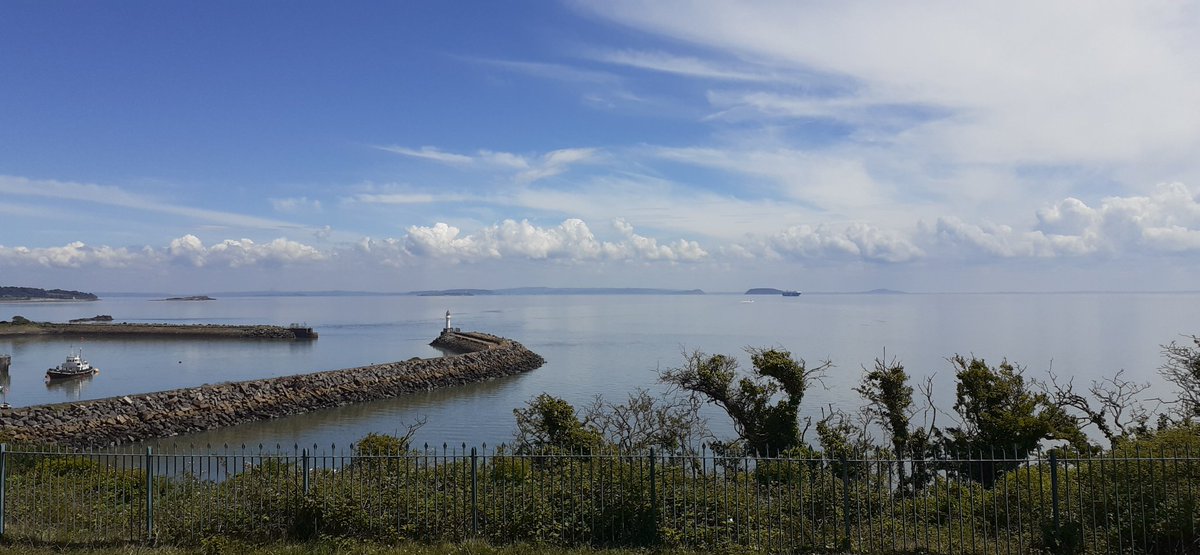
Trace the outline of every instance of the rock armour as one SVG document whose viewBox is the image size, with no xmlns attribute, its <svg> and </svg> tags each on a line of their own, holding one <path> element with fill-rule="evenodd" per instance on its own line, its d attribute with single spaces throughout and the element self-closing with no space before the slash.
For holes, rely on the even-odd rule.
<svg viewBox="0 0 1200 555">
<path fill-rule="evenodd" d="M 515 341 L 485 334 L 462 332 L 460 338 L 446 338 L 461 347 L 473 346 L 473 350 L 460 355 L 398 362 L 275 378 L 218 384 L 159 392 L 78 402 L 34 406 L 0 411 L 0 431 L 11 440 L 45 443 L 84 448 L 111 446 L 129 442 L 195 432 L 252 421 L 269 419 L 361 402 L 393 397 L 419 391 L 483 381 L 530 371 L 544 365 L 544 359 Z"/>
</svg>

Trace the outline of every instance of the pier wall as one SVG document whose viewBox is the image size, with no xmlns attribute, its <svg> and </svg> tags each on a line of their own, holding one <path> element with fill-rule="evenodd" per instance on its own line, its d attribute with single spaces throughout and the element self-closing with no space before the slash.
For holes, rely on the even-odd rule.
<svg viewBox="0 0 1200 555">
<path fill-rule="evenodd" d="M 317 332 L 308 327 L 286 327 L 270 325 L 177 324 L 107 323 L 80 322 L 64 324 L 48 323 L 16 323 L 0 322 L 0 336 L 70 336 L 93 337 L 155 338 L 246 339 L 314 340 L 318 337 Z"/>
<path fill-rule="evenodd" d="M 544 364 L 544 359 L 515 341 L 485 334 L 444 332 L 434 343 L 441 341 L 454 345 L 459 355 L 406 361 L 275 378 L 235 382 L 94 400 L 0 410 L 0 432 L 10 441 L 28 441 L 76 447 L 100 447 L 159 437 L 166 437 L 258 420 L 263 420 L 355 403 L 393 397 L 413 392 L 483 381 L 533 370 Z"/>
</svg>

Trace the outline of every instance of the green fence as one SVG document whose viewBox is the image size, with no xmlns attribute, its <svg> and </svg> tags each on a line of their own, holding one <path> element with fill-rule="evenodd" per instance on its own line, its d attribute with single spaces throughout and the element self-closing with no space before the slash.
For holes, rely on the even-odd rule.
<svg viewBox="0 0 1200 555">
<path fill-rule="evenodd" d="M 1186 451 L 1098 457 L 1039 455 L 1023 458 L 995 455 L 954 458 L 722 458 L 703 449 L 687 454 L 560 453 L 514 454 L 510 448 L 441 447 L 367 456 L 362 449 L 205 449 L 176 452 L 61 451 L 0 446 L 0 534 L 8 541 L 62 542 L 75 544 L 141 542 L 193 545 L 218 536 L 254 543 L 345 536 L 388 543 L 403 540 L 433 542 L 480 538 L 496 543 L 535 542 L 569 546 L 678 546 L 719 551 L 739 547 L 771 552 L 944 553 L 1198 553 L 1200 457 Z"/>
</svg>

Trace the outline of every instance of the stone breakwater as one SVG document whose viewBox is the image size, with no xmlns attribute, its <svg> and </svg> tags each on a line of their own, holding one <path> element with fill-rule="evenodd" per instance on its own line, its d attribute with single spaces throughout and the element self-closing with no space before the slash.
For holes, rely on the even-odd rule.
<svg viewBox="0 0 1200 555">
<path fill-rule="evenodd" d="M 457 353 L 468 353 L 488 348 L 491 345 L 503 341 L 503 338 L 488 334 L 477 332 L 463 332 L 456 330 L 451 331 L 447 330 L 442 332 L 430 345 L 442 350 Z"/>
<path fill-rule="evenodd" d="M 48 323 L 14 323 L 2 322 L 0 326 L 0 336 L 39 336 L 52 335 L 124 337 L 134 338 L 245 339 L 280 339 L 284 340 L 307 339 L 317 339 L 317 333 L 311 328 L 294 326 L 288 327 L 269 325 L 174 324 L 110 323 L 70 323 L 66 324 Z"/>
<path fill-rule="evenodd" d="M 483 381 L 533 370 L 544 364 L 544 359 L 515 341 L 485 334 L 460 334 L 471 339 L 458 339 L 452 331 L 445 339 L 461 345 L 476 344 L 477 349 L 454 356 L 410 360 L 369 366 L 266 379 L 226 383 L 152 393 L 85 401 L 0 410 L 0 431 L 9 441 L 47 443 L 80 448 L 110 446 L 122 443 L 194 432 L 256 420 L 263 420 L 366 401 L 388 398 L 418 391 Z"/>
</svg>

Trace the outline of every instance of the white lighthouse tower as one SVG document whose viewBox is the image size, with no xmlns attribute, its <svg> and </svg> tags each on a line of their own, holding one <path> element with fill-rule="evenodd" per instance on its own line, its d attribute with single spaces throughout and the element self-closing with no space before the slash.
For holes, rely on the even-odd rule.
<svg viewBox="0 0 1200 555">
<path fill-rule="evenodd" d="M 444 331 L 448 332 L 451 328 L 450 326 L 451 318 L 451 314 L 448 309 L 445 314 L 445 322 Z"/>
</svg>

